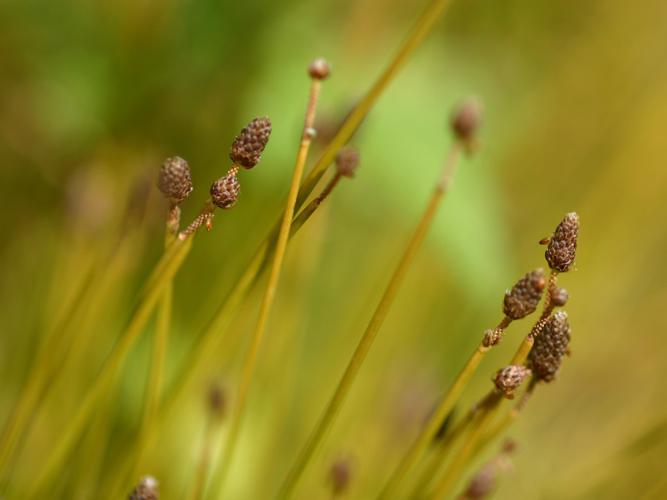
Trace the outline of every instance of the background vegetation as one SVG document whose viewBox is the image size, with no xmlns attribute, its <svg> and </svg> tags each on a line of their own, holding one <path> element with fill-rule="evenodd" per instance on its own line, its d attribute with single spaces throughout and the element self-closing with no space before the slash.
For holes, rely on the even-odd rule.
<svg viewBox="0 0 667 500">
<path fill-rule="evenodd" d="M 470 2 L 456 2 L 376 106 L 353 141 L 363 161 L 355 181 L 344 183 L 290 245 L 230 483 L 233 498 L 266 498 L 274 492 L 339 378 L 426 199 L 450 141 L 445 124 L 453 103 L 473 92 L 486 103 L 481 153 L 465 163 L 332 432 L 302 486 L 305 498 L 327 498 L 327 466 L 339 456 L 353 456 L 352 498 L 368 498 L 379 489 L 441 392 L 476 345 L 483 330 L 498 322 L 503 291 L 526 271 L 544 264 L 538 240 L 549 233 L 565 212 L 577 210 L 583 222 L 576 270 L 562 281 L 572 295 L 568 310 L 573 328 L 572 354 L 556 383 L 539 391 L 511 433 L 519 443 L 515 470 L 499 489 L 497 498 L 630 498 L 667 496 L 663 458 L 667 450 L 667 400 L 662 368 L 667 352 L 663 308 L 667 298 L 667 232 L 666 53 L 667 3 L 655 0 L 632 4 L 623 0 Z M 168 366 L 172 375 L 282 206 L 291 173 L 308 87 L 305 67 L 314 56 L 326 56 L 334 69 L 322 92 L 316 150 L 381 69 L 424 3 L 387 0 L 300 2 L 135 1 L 61 2 L 26 0 L 0 3 L 0 223 L 5 237 L 0 249 L 0 421 L 4 422 L 21 391 L 41 338 L 72 302 L 89 301 L 68 332 L 74 350 L 37 414 L 13 472 L 18 484 L 27 484 L 72 414 L 127 317 L 139 287 L 162 250 L 163 208 L 152 184 L 162 159 L 178 153 L 191 163 L 196 190 L 183 211 L 189 220 L 205 199 L 208 184 L 226 171 L 231 138 L 253 116 L 270 115 L 274 132 L 260 166 L 244 179 L 238 207 L 217 217 L 214 232 L 200 235 L 177 279 Z M 148 460 L 166 498 L 179 498 L 191 480 L 206 420 L 203 396 L 211 378 L 235 388 L 245 340 L 253 327 L 262 290 L 257 286 L 236 319 L 224 349 L 212 356 L 168 420 Z M 130 446 L 141 411 L 151 341 L 145 334 L 125 366 L 121 383 L 88 429 L 55 496 L 82 498 L 103 496 Z M 462 406 L 473 402 L 516 346 L 508 341 L 489 354 Z M 93 279 L 95 293 L 80 297 L 75 294 L 85 279 Z M 527 327 L 514 325 L 507 336 L 517 341 Z"/>
</svg>

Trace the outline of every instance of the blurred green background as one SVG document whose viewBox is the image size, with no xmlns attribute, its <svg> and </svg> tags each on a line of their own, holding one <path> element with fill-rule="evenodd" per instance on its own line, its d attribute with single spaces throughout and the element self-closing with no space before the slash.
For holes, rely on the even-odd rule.
<svg viewBox="0 0 667 500">
<path fill-rule="evenodd" d="M 667 2 L 607 0 L 545 2 L 457 0 L 377 104 L 352 142 L 363 158 L 356 179 L 343 182 L 292 243 L 263 348 L 230 486 L 230 498 L 271 498 L 334 387 L 421 212 L 450 142 L 446 123 L 451 109 L 463 96 L 478 95 L 486 105 L 481 152 L 466 160 L 338 421 L 302 485 L 300 498 L 328 498 L 326 473 L 336 456 L 353 456 L 354 475 L 349 498 L 373 498 L 432 407 L 487 328 L 500 320 L 503 291 L 526 271 L 544 265 L 539 239 L 549 234 L 566 211 L 578 211 L 582 222 L 577 268 L 560 279 L 572 297 L 567 308 L 573 329 L 572 352 L 556 383 L 540 389 L 510 433 L 519 443 L 514 469 L 502 482 L 496 498 L 665 498 L 664 459 L 667 453 L 667 391 L 664 380 L 667 230 L 667 65 Z M 241 176 L 242 194 L 236 209 L 217 215 L 213 232 L 200 235 L 178 276 L 168 370 L 173 374 L 282 207 L 294 161 L 308 89 L 307 63 L 324 55 L 334 68 L 322 91 L 314 160 L 332 131 L 378 75 L 425 3 L 390 0 L 343 0 L 310 2 L 145 0 L 53 1 L 19 0 L 0 2 L 0 222 L 4 237 L 0 249 L 0 422 L 7 418 L 30 371 L 39 340 L 71 301 L 90 300 L 70 332 L 73 352 L 35 418 L 13 471 L 17 493 L 42 464 L 62 426 L 66 424 L 119 332 L 144 278 L 161 252 L 164 209 L 152 185 L 162 159 L 177 154 L 190 161 L 196 190 L 183 209 L 186 221 L 196 214 L 212 181 L 226 172 L 228 148 L 236 132 L 254 116 L 270 115 L 274 131 L 261 165 Z M 191 480 L 203 432 L 205 387 L 215 378 L 232 392 L 263 289 L 257 287 L 238 315 L 224 350 L 214 354 L 161 432 L 146 471 L 159 478 L 164 499 L 181 498 Z M 122 382 L 88 429 L 53 497 L 103 499 L 132 440 L 141 409 L 153 323 L 125 366 Z M 460 408 L 473 403 L 489 386 L 489 376 L 506 363 L 529 323 L 512 324 L 506 341 L 486 358 Z M 95 282 L 96 298 L 76 296 L 87 275 Z"/>
</svg>

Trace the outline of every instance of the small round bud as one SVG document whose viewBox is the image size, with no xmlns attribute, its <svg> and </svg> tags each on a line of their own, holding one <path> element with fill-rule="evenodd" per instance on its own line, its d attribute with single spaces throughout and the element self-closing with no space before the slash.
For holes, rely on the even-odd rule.
<svg viewBox="0 0 667 500">
<path fill-rule="evenodd" d="M 338 174 L 342 176 L 351 178 L 354 177 L 355 172 L 358 167 L 360 157 L 357 149 L 350 147 L 343 147 L 338 153 L 336 157 L 336 166 Z"/>
<path fill-rule="evenodd" d="M 565 272 L 569 271 L 574 263 L 576 253 L 579 228 L 579 218 L 575 211 L 567 214 L 557 227 L 550 241 L 545 253 L 545 257 L 551 269 L 561 272 Z"/>
<path fill-rule="evenodd" d="M 561 307 L 565 306 L 569 298 L 569 295 L 566 289 L 559 287 L 555 287 L 551 293 L 551 303 L 556 307 Z"/>
<path fill-rule="evenodd" d="M 535 338 L 535 342 L 529 356 L 529 365 L 533 372 L 536 379 L 546 382 L 551 382 L 554 378 L 560 367 L 564 355 L 568 353 L 568 346 L 571 335 L 571 331 L 567 314 L 563 311 L 559 311 L 548 318 L 540 334 Z"/>
<path fill-rule="evenodd" d="M 325 59 L 321 58 L 317 58 L 309 65 L 308 70 L 309 76 L 314 79 L 321 80 L 328 78 L 330 71 L 330 67 L 328 63 Z"/>
<path fill-rule="evenodd" d="M 515 284 L 513 288 L 505 293 L 503 309 L 505 315 L 514 320 L 521 319 L 535 311 L 539 303 L 546 284 L 545 274 L 543 269 L 539 268 L 528 273 Z"/>
<path fill-rule="evenodd" d="M 153 476 L 144 476 L 129 496 L 129 500 L 158 500 L 159 498 L 158 482 Z"/>
<path fill-rule="evenodd" d="M 485 330 L 482 343 L 484 347 L 491 347 L 499 344 L 502 339 L 503 331 L 504 330 L 496 328 L 494 329 L 489 329 Z"/>
<path fill-rule="evenodd" d="M 186 160 L 177 156 L 168 158 L 164 162 L 159 173 L 157 183 L 158 188 L 169 200 L 172 204 L 177 205 L 183 202 L 193 190 L 190 168 Z"/>
<path fill-rule="evenodd" d="M 498 371 L 494 379 L 495 387 L 506 397 L 511 399 L 513 397 L 513 393 L 531 373 L 531 370 L 521 365 L 510 365 Z"/>
<path fill-rule="evenodd" d="M 272 129 L 271 122 L 268 117 L 254 118 L 236 137 L 232 145 L 230 153 L 230 159 L 236 164 L 248 169 L 253 168 L 260 160 L 263 152 L 268 142 Z"/>
<path fill-rule="evenodd" d="M 462 103 L 455 111 L 451 119 L 451 124 L 452 130 L 457 138 L 468 146 L 472 145 L 476 138 L 477 131 L 480 125 L 482 112 L 482 107 L 479 101 L 474 98 L 470 98 Z"/>
<path fill-rule="evenodd" d="M 226 175 L 213 183 L 210 189 L 211 198 L 214 204 L 220 208 L 224 209 L 228 209 L 234 206 L 240 192 L 240 184 L 234 171 L 231 171 Z"/>
<path fill-rule="evenodd" d="M 342 495 L 348 488 L 352 475 L 350 459 L 342 458 L 335 461 L 331 466 L 329 473 L 329 477 L 334 496 Z"/>
</svg>

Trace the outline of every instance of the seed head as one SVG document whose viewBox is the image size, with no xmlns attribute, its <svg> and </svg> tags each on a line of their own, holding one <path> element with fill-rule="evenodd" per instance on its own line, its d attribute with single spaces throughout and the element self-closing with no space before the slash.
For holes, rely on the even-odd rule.
<svg viewBox="0 0 667 500">
<path fill-rule="evenodd" d="M 236 137 L 232 145 L 230 153 L 230 159 L 235 163 L 247 169 L 253 168 L 260 160 L 263 152 L 268 142 L 272 130 L 271 123 L 268 117 L 254 118 Z"/>
<path fill-rule="evenodd" d="M 308 68 L 308 72 L 311 78 L 319 80 L 323 80 L 329 77 L 330 71 L 330 67 L 328 63 L 325 59 L 321 58 L 317 58 L 310 64 Z"/>
<path fill-rule="evenodd" d="M 233 170 L 226 175 L 213 183 L 210 189 L 211 198 L 214 204 L 220 208 L 224 209 L 228 209 L 234 206 L 240 192 L 240 184 L 236 176 L 236 172 Z"/>
<path fill-rule="evenodd" d="M 551 292 L 551 303 L 556 307 L 561 307 L 565 306 L 569 298 L 569 294 L 565 288 L 555 287 Z"/>
<path fill-rule="evenodd" d="M 343 147 L 338 153 L 336 157 L 336 166 L 338 174 L 342 176 L 351 178 L 354 177 L 356 169 L 358 168 L 359 160 L 359 151 L 352 147 Z"/>
<path fill-rule="evenodd" d="M 511 399 L 513 397 L 513 393 L 531 373 L 531 370 L 522 365 L 510 365 L 498 371 L 494 379 L 495 384 L 497 389 L 502 392 L 504 396 Z"/>
<path fill-rule="evenodd" d="M 459 140 L 469 146 L 473 144 L 476 138 L 476 134 L 481 121 L 482 109 L 480 102 L 477 99 L 471 98 L 459 105 L 452 116 L 451 121 L 452 131 Z"/>
<path fill-rule="evenodd" d="M 351 464 L 349 458 L 341 458 L 332 463 L 329 473 L 329 477 L 332 489 L 335 496 L 342 495 L 348 488 L 352 477 Z"/>
<path fill-rule="evenodd" d="M 129 496 L 129 500 L 158 500 L 159 498 L 158 482 L 153 476 L 144 476 Z"/>
<path fill-rule="evenodd" d="M 579 229 L 579 218 L 575 211 L 567 214 L 557 227 L 549 242 L 549 244 L 545 253 L 545 257 L 551 269 L 561 272 L 568 272 L 574 263 L 577 245 L 577 241 Z"/>
<path fill-rule="evenodd" d="M 465 491 L 461 496 L 461 499 L 470 500 L 478 500 L 486 498 L 492 493 L 496 486 L 498 474 L 498 469 L 494 461 L 492 461 L 484 465 L 471 480 Z"/>
<path fill-rule="evenodd" d="M 158 176 L 157 185 L 159 189 L 169 200 L 172 204 L 177 205 L 183 202 L 189 195 L 193 189 L 190 169 L 187 161 L 182 158 L 175 156 L 166 159 L 162 165 Z"/>
<path fill-rule="evenodd" d="M 208 406 L 211 414 L 221 419 L 224 418 L 227 407 L 227 398 L 225 392 L 221 386 L 216 383 L 212 383 L 209 388 L 208 395 Z"/>
<path fill-rule="evenodd" d="M 543 269 L 539 268 L 528 273 L 515 284 L 512 289 L 505 293 L 503 310 L 505 315 L 514 320 L 521 319 L 535 311 L 539 303 L 546 284 L 545 274 Z"/>
<path fill-rule="evenodd" d="M 567 353 L 569 343 L 571 336 L 571 331 L 568 319 L 567 313 L 563 311 L 559 311 L 549 317 L 545 325 L 540 334 L 536 337 L 535 342 L 529 356 L 529 364 L 537 380 L 541 380 L 547 382 L 551 382 L 554 378 L 560 367 L 563 356 Z"/>
</svg>

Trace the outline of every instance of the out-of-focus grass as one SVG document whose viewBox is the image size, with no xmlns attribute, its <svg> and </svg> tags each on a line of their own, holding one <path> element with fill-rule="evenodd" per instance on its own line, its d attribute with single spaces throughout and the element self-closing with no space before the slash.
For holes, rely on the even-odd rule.
<svg viewBox="0 0 667 500">
<path fill-rule="evenodd" d="M 234 498 L 262 498 L 273 494 L 334 386 L 363 328 L 437 173 L 448 142 L 445 126 L 448 110 L 459 97 L 476 92 L 487 108 L 482 153 L 465 165 L 322 453 L 301 486 L 312 497 L 325 497 L 326 465 L 341 454 L 351 454 L 358 468 L 350 495 L 365 499 L 378 491 L 437 397 L 498 314 L 503 290 L 525 271 L 542 264 L 540 240 L 566 211 L 576 210 L 583 219 L 577 270 L 561 280 L 571 293 L 572 351 L 556 384 L 541 389 L 511 432 L 520 444 L 515 470 L 497 493 L 499 498 L 636 498 L 647 492 L 661 498 L 660 465 L 667 443 L 661 430 L 667 411 L 661 366 L 667 352 L 661 308 L 667 299 L 665 255 L 667 248 L 667 173 L 664 168 L 667 97 L 665 69 L 667 6 L 655 0 L 637 6 L 620 0 L 544 3 L 520 0 L 498 3 L 458 2 L 369 116 L 353 143 L 361 149 L 362 166 L 354 182 L 345 182 L 291 245 L 230 483 Z M 269 114 L 275 130 L 261 166 L 244 180 L 239 207 L 217 218 L 214 232 L 200 236 L 175 284 L 175 312 L 169 358 L 171 376 L 281 207 L 293 160 L 308 82 L 303 69 L 312 56 L 325 55 L 335 68 L 323 92 L 321 116 L 340 120 L 381 68 L 416 13 L 410 2 L 367 0 L 359 2 L 174 2 L 13 2 L 0 5 L 0 189 L 2 229 L 0 296 L 0 417 L 4 421 L 20 392 L 40 337 L 50 328 L 91 272 L 95 291 L 68 330 L 80 340 L 61 380 L 51 388 L 13 471 L 18 484 L 26 484 L 75 408 L 124 321 L 141 282 L 160 253 L 162 224 L 159 203 L 140 188 L 167 155 L 180 154 L 192 164 L 196 191 L 184 210 L 186 219 L 196 212 L 211 180 L 222 174 L 231 137 L 252 115 Z M 234 339 L 200 375 L 169 417 L 146 467 L 160 479 L 166 499 L 183 494 L 192 476 L 204 421 L 203 394 L 211 377 L 234 388 L 243 344 L 254 322 L 259 295 L 252 295 L 233 324 Z M 84 439 L 58 495 L 83 498 L 110 487 L 139 418 L 151 341 L 146 335 L 127 364 L 115 396 Z M 470 403 L 488 387 L 488 377 L 507 360 L 527 325 L 516 324 L 499 350 L 490 353 L 463 404 Z"/>
</svg>

